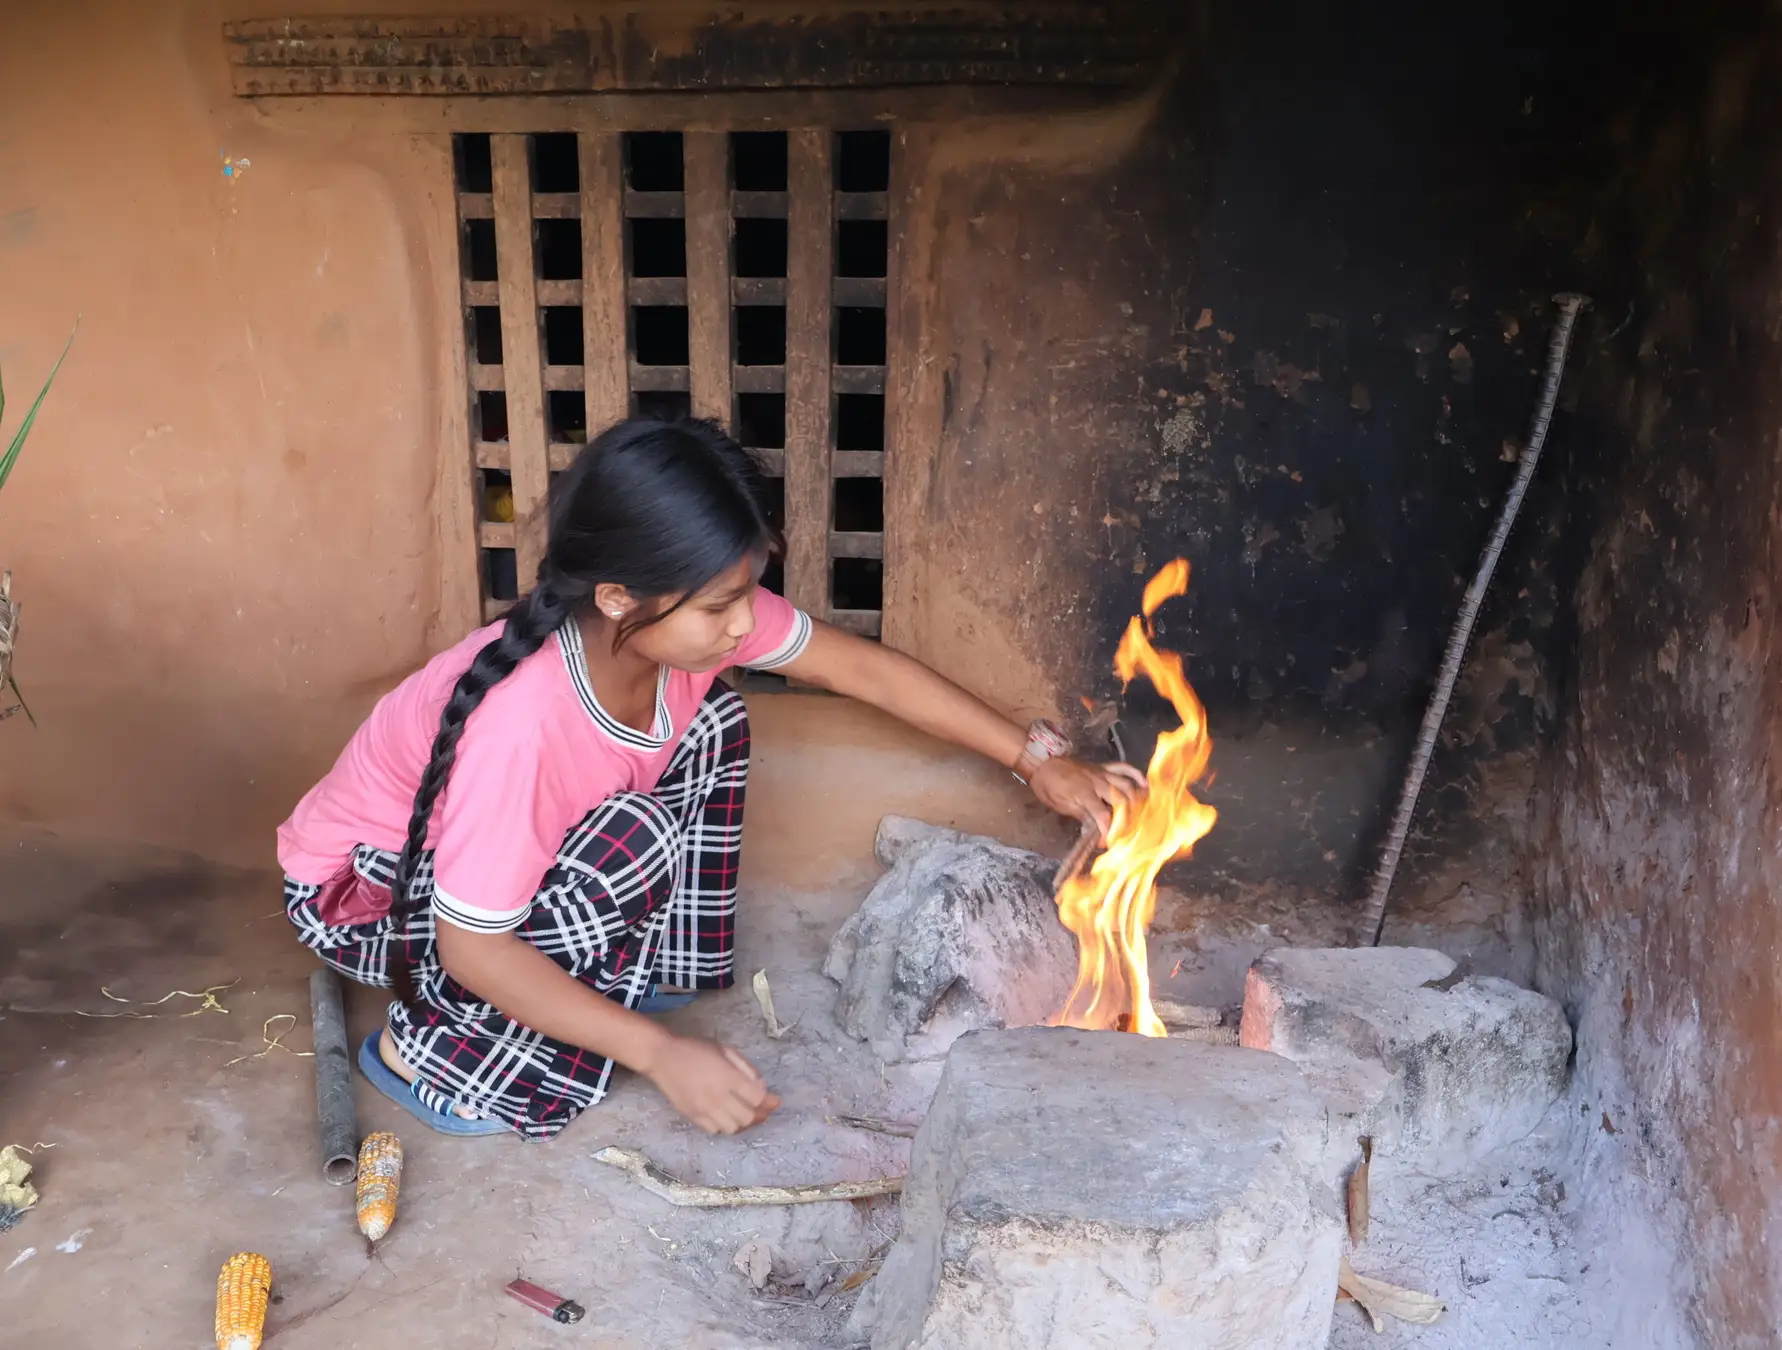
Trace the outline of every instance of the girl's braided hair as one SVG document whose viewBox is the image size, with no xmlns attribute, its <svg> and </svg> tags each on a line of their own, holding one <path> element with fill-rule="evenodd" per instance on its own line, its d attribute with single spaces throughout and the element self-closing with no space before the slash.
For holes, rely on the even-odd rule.
<svg viewBox="0 0 1782 1350">
<path fill-rule="evenodd" d="M 547 548 L 534 587 L 508 611 L 501 632 L 478 652 L 446 701 L 428 762 L 421 776 L 406 837 L 392 880 L 393 933 L 400 934 L 418 902 L 412 891 L 436 803 L 446 787 L 466 725 L 487 694 L 591 602 L 596 584 L 619 584 L 640 600 L 670 600 L 617 630 L 615 650 L 640 629 L 658 622 L 739 560 L 776 551 L 780 542 L 761 505 L 761 473 L 748 452 L 710 421 L 667 422 L 634 418 L 618 423 L 591 441 L 551 488 Z M 404 942 L 396 938 L 392 964 L 397 995 L 406 1003 L 414 1002 L 412 964 Z"/>
</svg>

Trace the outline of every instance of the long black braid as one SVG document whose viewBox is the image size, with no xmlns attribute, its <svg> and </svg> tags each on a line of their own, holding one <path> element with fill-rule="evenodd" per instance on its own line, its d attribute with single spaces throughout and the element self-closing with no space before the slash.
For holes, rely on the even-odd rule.
<svg viewBox="0 0 1782 1350">
<path fill-rule="evenodd" d="M 711 422 L 630 420 L 617 424 L 590 443 L 552 489 L 548 544 L 535 587 L 508 611 L 501 633 L 482 648 L 451 691 L 420 784 L 392 883 L 393 934 L 401 935 L 417 903 L 412 891 L 436 803 L 447 785 L 465 726 L 486 695 L 590 603 L 597 583 L 618 584 L 640 600 L 669 598 L 670 603 L 618 630 L 615 647 L 642 627 L 661 620 L 687 598 L 744 557 L 777 549 L 778 541 L 761 505 L 761 474 L 747 452 Z M 390 962 L 396 995 L 406 1004 L 415 1002 L 412 965 L 406 942 L 394 936 Z"/>
</svg>

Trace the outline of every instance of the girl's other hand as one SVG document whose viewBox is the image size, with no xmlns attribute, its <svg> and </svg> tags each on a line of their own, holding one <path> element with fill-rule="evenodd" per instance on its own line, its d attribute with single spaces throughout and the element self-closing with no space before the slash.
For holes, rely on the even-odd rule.
<svg viewBox="0 0 1782 1350">
<path fill-rule="evenodd" d="M 695 1038 L 674 1036 L 669 1038 L 644 1074 L 682 1115 L 709 1133 L 733 1134 L 763 1122 L 780 1106 L 780 1099 L 770 1092 L 757 1070 L 734 1048 Z"/>
<path fill-rule="evenodd" d="M 1131 798 L 1144 790 L 1147 781 L 1139 770 L 1125 763 L 1092 765 L 1071 757 L 1056 757 L 1042 762 L 1031 775 L 1029 785 L 1039 801 L 1060 814 L 1095 824 L 1104 842 L 1111 823 L 1113 806 Z"/>
</svg>

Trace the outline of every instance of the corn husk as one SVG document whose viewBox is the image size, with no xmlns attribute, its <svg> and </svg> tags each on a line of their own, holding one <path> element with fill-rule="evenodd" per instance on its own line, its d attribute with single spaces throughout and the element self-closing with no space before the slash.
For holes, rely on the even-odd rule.
<svg viewBox="0 0 1782 1350">
<path fill-rule="evenodd" d="M 38 1194 L 28 1179 L 33 1168 L 16 1146 L 10 1145 L 0 1148 L 0 1231 L 4 1231 L 14 1225 L 23 1214 L 37 1203 Z"/>
<path fill-rule="evenodd" d="M 0 689 L 4 689 L 10 677 L 13 653 L 18 623 L 18 610 L 11 598 L 11 571 L 0 571 Z"/>
</svg>

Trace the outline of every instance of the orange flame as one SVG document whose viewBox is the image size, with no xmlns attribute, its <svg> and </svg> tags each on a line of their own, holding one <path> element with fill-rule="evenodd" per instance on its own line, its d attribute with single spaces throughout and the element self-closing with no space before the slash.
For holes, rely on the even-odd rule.
<svg viewBox="0 0 1782 1350">
<path fill-rule="evenodd" d="M 1167 1034 L 1151 1002 L 1146 933 L 1155 909 L 1157 875 L 1166 864 L 1186 856 L 1215 823 L 1217 811 L 1196 799 L 1191 790 L 1206 771 L 1212 749 L 1203 706 L 1185 678 L 1179 654 L 1154 648 L 1152 617 L 1165 600 L 1185 594 L 1190 574 L 1187 560 L 1175 559 L 1145 586 L 1141 614 L 1132 619 L 1115 654 L 1115 670 L 1125 685 L 1141 674 L 1172 703 L 1182 725 L 1159 736 L 1147 770 L 1147 791 L 1114 810 L 1106 847 L 1087 872 L 1069 880 L 1058 895 L 1061 921 L 1078 939 L 1079 973 L 1071 995 L 1053 1025 L 1105 1030 L 1117 1026 L 1126 1013 L 1128 1030 L 1158 1038 Z"/>
</svg>

